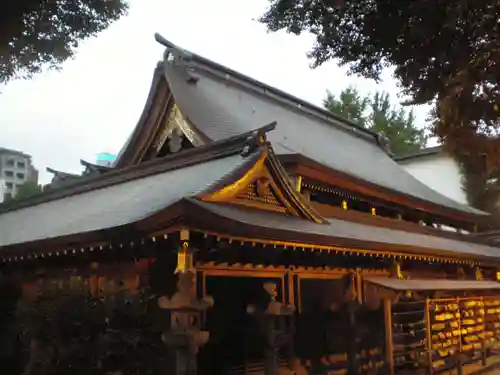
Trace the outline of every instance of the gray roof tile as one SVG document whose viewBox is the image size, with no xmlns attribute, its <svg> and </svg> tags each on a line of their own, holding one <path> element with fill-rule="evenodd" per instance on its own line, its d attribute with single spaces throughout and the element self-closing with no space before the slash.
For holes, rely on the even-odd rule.
<svg viewBox="0 0 500 375">
<path fill-rule="evenodd" d="M 178 63 L 174 61 L 164 62 L 165 74 L 177 104 L 183 113 L 197 128 L 211 139 L 215 141 L 246 132 L 260 125 L 277 121 L 278 127 L 268 135 L 277 154 L 301 154 L 337 171 L 343 172 L 374 184 L 445 207 L 469 213 L 480 214 L 484 213 L 471 207 L 463 205 L 442 195 L 416 179 L 395 162 L 377 143 L 375 134 L 340 121 L 336 116 L 326 114 L 324 110 L 298 100 L 286 94 L 198 56 L 192 54 L 187 62 Z M 186 80 L 186 71 L 193 75 L 197 80 Z"/>
<path fill-rule="evenodd" d="M 182 199 L 199 193 L 216 180 L 222 178 L 247 160 L 238 155 L 234 155 L 169 171 L 82 193 L 0 214 L 0 248 L 3 246 L 110 228 L 134 222 L 149 216 L 162 209 Z"/>
<path fill-rule="evenodd" d="M 250 225 L 263 228 L 272 228 L 273 233 L 290 232 L 337 238 L 363 241 L 367 243 L 375 243 L 400 246 L 408 246 L 422 249 L 434 254 L 438 251 L 444 251 L 453 254 L 473 257 L 482 256 L 500 259 L 500 248 L 479 243 L 462 240 L 405 231 L 357 223 L 355 222 L 331 218 L 328 218 L 329 224 L 319 224 L 284 215 L 227 205 L 203 202 L 195 202 L 200 206 L 217 214 L 241 224 L 241 228 Z"/>
</svg>

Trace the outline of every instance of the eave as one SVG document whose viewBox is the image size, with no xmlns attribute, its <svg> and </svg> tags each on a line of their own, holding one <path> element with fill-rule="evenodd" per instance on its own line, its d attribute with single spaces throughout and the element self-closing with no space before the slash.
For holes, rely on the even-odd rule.
<svg viewBox="0 0 500 375">
<path fill-rule="evenodd" d="M 400 192 L 365 181 L 339 171 L 333 170 L 312 159 L 300 154 L 288 154 L 279 156 L 280 161 L 290 173 L 301 175 L 316 180 L 321 181 L 329 185 L 336 186 L 347 189 L 385 201 L 390 202 L 419 210 L 435 215 L 439 215 L 457 220 L 474 224 L 485 222 L 489 216 L 485 213 L 483 215 L 479 209 L 477 214 L 469 213 L 438 205 L 432 203 L 415 197 L 403 194 Z"/>
<path fill-rule="evenodd" d="M 272 226 L 250 217 L 256 214 L 263 214 L 250 209 L 239 216 L 246 219 L 241 221 L 225 214 L 217 208 L 221 204 L 204 202 L 191 198 L 186 198 L 146 218 L 123 226 L 96 231 L 3 247 L 2 256 L 9 259 L 24 260 L 40 257 L 52 257 L 87 251 L 98 251 L 100 244 L 115 246 L 119 244 L 138 243 L 141 239 L 168 234 L 186 228 L 201 232 L 207 235 L 241 241 L 243 243 L 255 243 L 289 248 L 295 251 L 302 249 L 349 255 L 424 261 L 475 265 L 496 266 L 500 265 L 500 255 L 487 255 L 464 253 L 418 246 L 413 246 L 338 236 L 327 235 L 306 229 L 298 230 L 296 225 L 289 228 L 284 228 L 278 225 Z M 310 224 L 314 226 L 322 224 Z"/>
<path fill-rule="evenodd" d="M 175 154 L 147 162 L 120 169 L 116 168 L 112 168 L 109 172 L 101 175 L 92 175 L 85 178 L 79 178 L 58 189 L 45 191 L 35 196 L 19 201 L 8 208 L 0 208 L 0 214 L 20 209 L 87 192 L 108 187 L 136 179 L 142 178 L 170 170 L 181 168 L 199 163 L 203 161 L 211 160 L 224 157 L 241 151 L 247 141 L 254 133 L 265 132 L 270 130 L 269 124 L 246 133 L 204 146 L 186 151 L 179 154 Z"/>
<path fill-rule="evenodd" d="M 166 117 L 171 106 L 176 104 L 164 74 L 163 67 L 163 63 L 160 62 L 155 69 L 152 82 L 144 108 L 138 121 L 131 135 L 123 147 L 120 153 L 117 157 L 114 167 L 118 169 L 132 166 L 141 163 L 151 147 L 154 140 L 164 125 Z M 213 142 L 196 128 L 195 124 L 190 124 L 191 129 L 201 141 L 201 145 L 207 145 Z"/>
</svg>

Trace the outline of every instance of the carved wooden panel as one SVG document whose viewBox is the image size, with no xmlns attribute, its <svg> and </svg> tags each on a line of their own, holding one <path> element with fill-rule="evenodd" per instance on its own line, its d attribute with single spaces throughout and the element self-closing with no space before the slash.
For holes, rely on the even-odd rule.
<svg viewBox="0 0 500 375">
<path fill-rule="evenodd" d="M 238 201 L 248 201 L 259 204 L 269 205 L 273 206 L 277 208 L 281 208 L 285 209 L 284 205 L 280 202 L 270 185 L 270 181 L 265 178 L 261 178 L 250 184 L 243 190 L 236 195 L 235 200 Z"/>
</svg>

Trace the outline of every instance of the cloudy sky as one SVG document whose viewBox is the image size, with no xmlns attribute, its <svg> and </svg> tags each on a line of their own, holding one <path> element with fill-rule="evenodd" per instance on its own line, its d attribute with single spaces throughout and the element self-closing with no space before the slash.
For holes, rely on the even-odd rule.
<svg viewBox="0 0 500 375">
<path fill-rule="evenodd" d="M 47 166 L 67 172 L 80 172 L 79 159 L 94 161 L 97 153 L 104 151 L 117 153 L 136 123 L 143 108 L 155 65 L 162 55 L 164 49 L 154 41 L 153 33 L 158 32 L 177 45 L 318 105 L 320 105 L 327 89 L 335 93 L 353 83 L 365 94 L 378 89 L 389 91 L 395 101 L 398 91 L 390 72 L 386 72 L 383 82 L 377 86 L 374 82 L 347 76 L 344 69 L 338 68 L 334 61 L 314 70 L 310 69 L 306 54 L 314 42 L 309 35 L 295 36 L 282 33 L 268 34 L 263 26 L 255 21 L 265 10 L 268 4 L 267 0 L 238 1 L 230 0 L 130 0 L 130 13 L 97 37 L 82 43 L 74 60 L 68 61 L 60 72 L 46 72 L 28 81 L 15 81 L 1 88 L 0 103 L 0 147 L 14 148 L 31 154 L 36 167 L 41 171 L 41 182 L 48 182 L 51 176 L 44 171 Z M 424 124 L 426 109 L 416 109 L 419 124 Z"/>
</svg>

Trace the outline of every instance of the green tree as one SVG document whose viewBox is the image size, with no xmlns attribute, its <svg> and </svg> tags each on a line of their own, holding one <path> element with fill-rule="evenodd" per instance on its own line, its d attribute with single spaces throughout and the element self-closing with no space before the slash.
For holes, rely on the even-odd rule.
<svg viewBox="0 0 500 375">
<path fill-rule="evenodd" d="M 270 7 L 260 20 L 272 31 L 285 30 L 292 33 L 311 32 L 316 38 L 316 42 L 310 54 L 314 67 L 334 58 L 341 65 L 348 65 L 350 73 L 378 80 L 384 67 L 391 66 L 395 68 L 394 75 L 404 92 L 413 104 L 436 103 L 436 121 L 432 122 L 431 128 L 444 142 L 450 151 L 455 152 L 471 146 L 469 140 L 476 134 L 497 135 L 500 129 L 500 82 L 500 2 L 493 0 L 408 0 L 348 0 L 315 1 L 305 0 L 270 0 Z"/>
<path fill-rule="evenodd" d="M 43 187 L 34 182 L 29 181 L 21 185 L 17 188 L 17 191 L 15 196 L 6 200 L 5 203 L 9 204 L 7 203 L 23 200 L 28 198 L 42 193 L 43 191 Z"/>
<path fill-rule="evenodd" d="M 444 148 L 456 158 L 465 174 L 465 186 L 485 187 L 467 193 L 476 197 L 471 203 L 481 209 L 491 211 L 492 205 L 483 202 L 498 202 L 498 198 L 491 198 L 492 187 L 486 181 L 491 171 L 482 172 L 476 170 L 485 154 L 491 160 L 489 165 L 498 165 L 500 158 L 500 80 L 500 2 L 493 0 L 358 0 L 337 0 L 321 1 L 299 0 L 270 0 L 270 6 L 260 20 L 271 31 L 283 30 L 296 34 L 311 32 L 317 40 L 309 54 L 314 68 L 334 58 L 340 65 L 349 66 L 349 73 L 379 81 L 382 70 L 389 66 L 394 67 L 394 76 L 411 104 L 431 103 L 434 107 L 429 128 L 443 142 Z"/>
<path fill-rule="evenodd" d="M 34 74 L 40 72 L 44 67 L 57 69 L 66 60 L 74 55 L 75 50 L 82 40 L 95 35 L 106 28 L 114 21 L 126 13 L 127 5 L 124 0 L 87 0 L 65 1 L 43 0 L 6 0 L 0 8 L 0 83 L 5 83 L 14 78 L 30 78 Z"/>
<path fill-rule="evenodd" d="M 355 87 L 350 86 L 344 90 L 342 90 L 338 98 L 327 90 L 327 96 L 323 103 L 325 108 L 332 112 L 337 114 L 362 126 L 365 127 L 366 123 L 366 111 L 369 105 L 369 96 L 362 97 L 359 92 Z"/>
<path fill-rule="evenodd" d="M 323 103 L 326 109 L 332 112 L 356 122 L 361 126 L 379 133 L 382 133 L 388 138 L 390 150 L 396 155 L 402 155 L 415 152 L 425 147 L 427 138 L 424 130 L 416 127 L 414 115 L 412 111 L 407 111 L 402 108 L 397 108 L 391 104 L 389 93 L 377 92 L 372 95 L 361 96 L 355 87 L 349 87 L 341 91 L 338 98 L 327 91 L 327 96 Z"/>
</svg>

